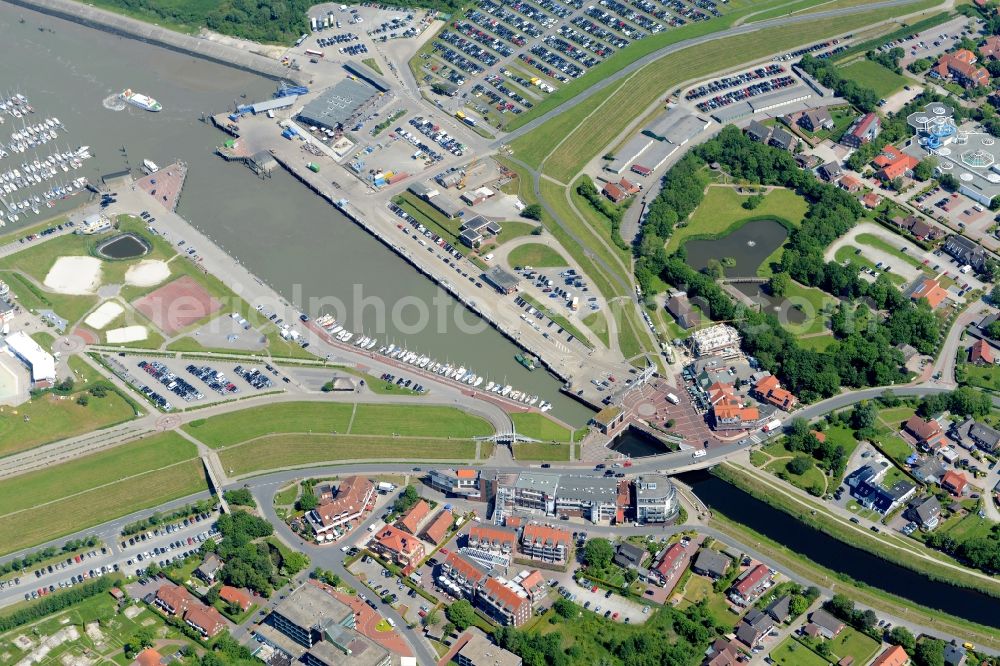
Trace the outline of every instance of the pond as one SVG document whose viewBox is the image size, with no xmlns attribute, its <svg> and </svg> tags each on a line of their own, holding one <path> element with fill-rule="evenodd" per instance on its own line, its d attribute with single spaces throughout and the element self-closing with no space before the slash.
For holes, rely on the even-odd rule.
<svg viewBox="0 0 1000 666">
<path fill-rule="evenodd" d="M 952 615 L 988 626 L 1000 628 L 1000 616 L 997 599 L 973 589 L 962 588 L 930 579 L 909 569 L 893 564 L 810 527 L 705 471 L 678 474 L 678 480 L 692 487 L 694 492 L 709 508 L 720 512 L 729 518 L 758 532 L 826 568 L 849 576 L 855 580 L 933 609 L 939 609 Z"/>
<path fill-rule="evenodd" d="M 701 270 L 707 267 L 710 260 L 735 259 L 735 265 L 725 267 L 725 277 L 755 277 L 758 267 L 779 247 L 784 243 L 788 235 L 787 229 L 774 219 L 761 219 L 748 222 L 727 235 L 711 239 L 694 239 L 686 241 L 683 246 L 687 254 L 687 263 L 696 270 Z"/>
<path fill-rule="evenodd" d="M 671 450 L 663 442 L 643 431 L 630 427 L 614 438 L 609 447 L 613 451 L 626 455 L 632 458 L 638 458 L 667 453 Z"/>
<path fill-rule="evenodd" d="M 151 249 L 150 245 L 143 239 L 133 234 L 128 233 L 116 236 L 105 241 L 97 247 L 97 253 L 104 258 L 113 259 L 130 259 L 140 257 L 148 253 Z"/>
</svg>

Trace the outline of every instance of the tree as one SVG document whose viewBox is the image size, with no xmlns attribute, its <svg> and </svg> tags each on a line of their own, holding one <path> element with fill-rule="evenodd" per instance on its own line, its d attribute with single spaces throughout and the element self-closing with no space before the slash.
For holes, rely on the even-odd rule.
<svg viewBox="0 0 1000 666">
<path fill-rule="evenodd" d="M 876 405 L 872 402 L 866 400 L 859 403 L 852 409 L 850 420 L 851 427 L 860 431 L 866 431 L 874 428 L 878 415 L 878 410 Z"/>
<path fill-rule="evenodd" d="M 638 572 L 631 568 L 626 570 L 624 574 L 624 578 L 627 584 L 630 585 L 635 582 L 638 578 Z"/>
<path fill-rule="evenodd" d="M 534 203 L 526 206 L 521 212 L 521 216 L 525 218 L 537 221 L 541 221 L 542 217 L 542 208 L 540 204 Z"/>
<path fill-rule="evenodd" d="M 86 407 L 89 405 L 89 396 L 85 393 L 77 397 L 76 403 L 81 406 Z"/>
<path fill-rule="evenodd" d="M 298 509 L 305 512 L 311 511 L 317 507 L 319 502 L 317 497 L 311 489 L 309 490 L 304 490 L 296 503 Z"/>
<path fill-rule="evenodd" d="M 252 507 L 256 507 L 256 503 L 250 490 L 246 488 L 237 489 L 224 491 L 223 495 L 225 499 L 229 504 Z"/>
<path fill-rule="evenodd" d="M 908 654 L 913 654 L 916 646 L 916 640 L 912 633 L 904 626 L 896 625 L 889 633 L 886 640 L 891 644 L 900 645 Z"/>
<path fill-rule="evenodd" d="M 567 599 L 560 597 L 554 603 L 552 607 L 557 614 L 564 618 L 569 619 L 577 616 L 578 612 L 576 605 Z"/>
<path fill-rule="evenodd" d="M 475 612 L 470 602 L 464 599 L 455 602 L 446 608 L 446 616 L 451 624 L 453 624 L 458 631 L 463 631 L 475 622 Z"/>
<path fill-rule="evenodd" d="M 784 296 L 790 284 L 790 278 L 787 272 L 775 272 L 768 281 L 768 290 L 773 296 L 778 297 Z"/>
<path fill-rule="evenodd" d="M 925 181 L 931 178 L 936 167 L 936 160 L 931 157 L 922 160 L 914 167 L 913 172 L 914 178 L 919 181 Z"/>
<path fill-rule="evenodd" d="M 611 562 L 614 556 L 614 549 L 609 540 L 602 538 L 595 538 L 588 540 L 584 548 L 584 559 L 588 567 L 590 567 L 600 570 L 608 566 Z"/>
<path fill-rule="evenodd" d="M 793 595 L 790 601 L 789 612 L 793 618 L 802 615 L 807 610 L 810 603 L 807 598 L 801 595 Z"/>
<path fill-rule="evenodd" d="M 434 626 L 440 623 L 441 619 L 439 611 L 435 608 L 431 608 L 425 615 L 422 620 L 422 624 L 426 627 Z"/>
<path fill-rule="evenodd" d="M 403 513 L 416 504 L 420 497 L 415 487 L 411 485 L 407 485 L 394 503 L 393 510 L 399 513 Z"/>
<path fill-rule="evenodd" d="M 786 468 L 789 473 L 796 475 L 801 475 L 803 474 L 813 467 L 813 462 L 811 457 L 804 455 L 799 455 L 794 457 L 786 464 Z"/>
<path fill-rule="evenodd" d="M 997 284 L 992 287 L 989 296 L 990 303 L 996 306 L 1000 304 L 1000 284 Z"/>
<path fill-rule="evenodd" d="M 917 666 L 944 666 L 944 649 L 945 645 L 943 641 L 935 639 L 925 639 L 917 644 L 914 654 L 914 660 Z"/>
</svg>

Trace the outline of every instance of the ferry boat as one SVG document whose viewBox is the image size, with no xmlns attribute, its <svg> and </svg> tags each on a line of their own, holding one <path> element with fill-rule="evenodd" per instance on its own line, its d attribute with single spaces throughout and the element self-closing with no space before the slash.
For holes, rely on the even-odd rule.
<svg viewBox="0 0 1000 666">
<path fill-rule="evenodd" d="M 131 89 L 126 89 L 121 94 L 122 99 L 132 105 L 144 110 L 154 112 L 158 112 L 162 110 L 162 105 L 156 100 L 146 95 L 132 91 Z"/>
<path fill-rule="evenodd" d="M 527 370 L 532 371 L 537 368 L 537 360 L 533 355 L 519 353 L 515 355 L 515 360 Z"/>
</svg>

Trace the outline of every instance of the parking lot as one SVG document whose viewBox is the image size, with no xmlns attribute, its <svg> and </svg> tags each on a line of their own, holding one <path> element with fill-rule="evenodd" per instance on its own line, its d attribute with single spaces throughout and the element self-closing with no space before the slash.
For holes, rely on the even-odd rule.
<svg viewBox="0 0 1000 666">
<path fill-rule="evenodd" d="M 542 572 L 547 575 L 550 584 L 555 581 L 554 591 L 558 594 L 570 599 L 581 606 L 614 621 L 635 624 L 644 622 L 649 616 L 648 607 L 596 586 L 583 579 L 578 582 L 572 578 L 572 572 Z"/>
<path fill-rule="evenodd" d="M 561 85 L 574 80 L 630 44 L 666 30 L 721 15 L 721 4 L 711 0 L 634 0 L 628 4 L 615 0 L 602 0 L 594 5 L 586 5 L 580 0 L 565 2 L 554 0 L 479 0 L 461 16 L 456 16 L 435 38 L 420 67 L 423 82 L 430 84 L 450 84 L 459 88 L 471 83 L 459 96 L 469 107 L 485 117 L 493 113 L 517 115 L 532 107 Z"/>
</svg>

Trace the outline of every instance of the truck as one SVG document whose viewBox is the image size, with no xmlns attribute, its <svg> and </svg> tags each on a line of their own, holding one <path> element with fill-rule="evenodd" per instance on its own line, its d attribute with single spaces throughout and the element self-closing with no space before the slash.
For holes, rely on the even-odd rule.
<svg viewBox="0 0 1000 666">
<path fill-rule="evenodd" d="M 579 307 L 579 297 L 575 296 L 574 296 L 570 304 L 570 307 L 572 311 L 577 311 Z"/>
<path fill-rule="evenodd" d="M 466 116 L 466 117 L 461 120 L 465 123 L 465 124 L 469 126 L 474 127 L 476 126 L 476 120 L 470 117 Z"/>
<path fill-rule="evenodd" d="M 386 482 L 379 482 L 377 485 L 377 491 L 381 493 L 386 493 L 394 491 L 396 487 L 394 484 Z"/>
<path fill-rule="evenodd" d="M 311 162 L 307 164 L 307 168 L 315 173 L 318 173 L 320 169 L 318 165 L 312 162 Z"/>
<path fill-rule="evenodd" d="M 781 421 L 777 419 L 774 419 L 763 426 L 762 430 L 765 432 L 770 433 L 775 431 L 781 427 Z"/>
<path fill-rule="evenodd" d="M 465 120 L 466 116 L 461 110 L 455 112 L 455 117 L 460 120 Z"/>
<path fill-rule="evenodd" d="M 316 50 L 310 49 L 306 49 L 305 52 L 306 55 L 317 58 L 324 58 L 324 52 Z"/>
<path fill-rule="evenodd" d="M 666 397 L 668 401 L 675 405 L 679 405 L 679 399 L 676 395 L 672 393 L 667 393 Z"/>
</svg>

